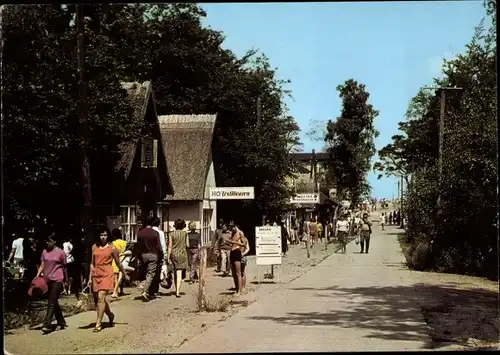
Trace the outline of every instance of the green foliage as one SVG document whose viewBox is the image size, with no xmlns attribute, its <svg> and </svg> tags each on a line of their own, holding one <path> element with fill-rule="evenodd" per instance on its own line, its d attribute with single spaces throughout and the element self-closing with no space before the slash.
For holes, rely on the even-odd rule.
<svg viewBox="0 0 500 355">
<path fill-rule="evenodd" d="M 419 250 L 427 255 L 414 258 L 413 268 L 431 267 L 439 271 L 475 274 L 496 277 L 497 261 L 496 207 L 497 173 L 496 90 L 496 33 L 493 27 L 486 30 L 482 22 L 476 29 L 472 40 L 466 47 L 466 52 L 444 63 L 444 78 L 434 81 L 440 86 L 464 88 L 463 92 L 450 91 L 446 93 L 446 100 L 442 181 L 439 187 L 436 167 L 438 146 L 439 93 L 434 94 L 421 92 L 413 99 L 408 110 L 406 122 L 398 123 L 403 134 L 393 137 L 393 142 L 378 153 L 382 162 L 374 167 L 385 174 L 410 173 L 412 177 L 407 201 L 408 227 L 408 239 L 415 247 L 420 244 L 431 245 L 431 249 Z M 442 205 L 441 214 L 437 214 L 436 203 L 439 192 L 441 196 Z"/>
<path fill-rule="evenodd" d="M 11 221 L 22 220 L 33 222 L 41 218 L 74 220 L 78 212 L 80 196 L 79 181 L 80 177 L 77 134 L 78 124 L 78 92 L 75 50 L 76 42 L 73 11 L 69 6 L 53 5 L 23 5 L 7 7 L 4 12 L 4 30 L 3 77 L 5 90 L 3 96 L 5 112 L 4 126 L 6 199 Z M 106 38 L 91 26 L 86 27 L 86 74 L 88 81 L 89 124 L 90 136 L 91 177 L 94 181 L 96 203 L 105 198 L 112 185 L 109 178 L 113 171 L 116 147 L 121 140 L 130 137 L 130 132 L 135 132 L 135 126 L 130 116 L 126 93 L 121 89 L 120 79 L 112 69 L 117 65 L 106 43 Z M 47 201 L 51 201 L 51 208 L 47 208 Z"/>
<path fill-rule="evenodd" d="M 191 114 L 218 113 L 213 152 L 218 184 L 228 186 L 256 186 L 256 204 L 246 207 L 258 214 L 271 209 L 280 209 L 290 194 L 283 181 L 294 169 L 294 163 L 288 155 L 289 150 L 298 144 L 298 127 L 284 104 L 287 82 L 277 80 L 267 57 L 251 50 L 241 58 L 222 48 L 223 34 L 201 25 L 205 13 L 197 4 L 131 4 L 127 5 L 99 4 L 85 5 L 85 62 L 88 87 L 91 171 L 94 205 L 110 202 L 115 194 L 116 176 L 113 169 L 117 156 L 117 144 L 141 132 L 131 117 L 129 104 L 119 82 L 152 80 L 158 114 Z M 10 214 L 9 220 L 62 219 L 74 219 L 80 207 L 79 168 L 77 130 L 78 126 L 75 9 L 75 5 L 22 5 L 6 7 L 3 21 L 5 42 L 3 67 L 5 120 L 4 129 L 6 197 Z M 259 95 L 262 103 L 261 124 L 257 125 L 256 100 Z M 46 201 L 52 201 L 53 208 L 47 209 Z"/>
<path fill-rule="evenodd" d="M 374 126 L 374 119 L 380 114 L 368 102 L 369 94 L 363 85 L 351 79 L 336 88 L 342 101 L 341 116 L 335 121 L 328 122 L 325 140 L 331 158 L 327 166 L 327 174 L 337 187 L 339 197 L 344 198 L 349 195 L 354 205 L 364 196 L 369 195 L 370 187 L 367 181 L 367 174 L 371 167 L 371 159 L 375 153 L 374 139 L 379 135 Z"/>
</svg>

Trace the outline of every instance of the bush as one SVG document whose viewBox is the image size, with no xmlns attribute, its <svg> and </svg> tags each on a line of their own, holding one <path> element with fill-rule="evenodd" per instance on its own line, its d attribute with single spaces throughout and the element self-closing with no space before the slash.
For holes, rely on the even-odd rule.
<svg viewBox="0 0 500 355">
<path fill-rule="evenodd" d="M 218 297 L 203 296 L 198 290 L 197 295 L 197 299 L 198 311 L 200 312 L 204 311 L 209 312 L 226 312 L 231 304 L 231 299 L 226 296 L 216 296 Z"/>
<path fill-rule="evenodd" d="M 412 244 L 408 249 L 406 255 L 407 264 L 409 268 L 419 271 L 423 271 L 428 268 L 429 258 L 431 250 L 429 243 L 425 241 L 421 241 L 416 244 Z"/>
</svg>

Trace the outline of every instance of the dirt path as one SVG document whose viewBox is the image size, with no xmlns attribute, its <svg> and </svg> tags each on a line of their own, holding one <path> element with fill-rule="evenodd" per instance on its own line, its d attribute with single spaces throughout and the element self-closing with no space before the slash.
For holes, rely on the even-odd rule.
<svg viewBox="0 0 500 355">
<path fill-rule="evenodd" d="M 292 246 L 287 257 L 283 257 L 283 264 L 279 269 L 281 286 L 264 279 L 262 284 L 257 285 L 257 270 L 254 257 L 250 257 L 247 272 L 250 292 L 234 300 L 228 289 L 232 287 L 232 279 L 220 277 L 210 268 L 208 273 L 207 292 L 213 303 L 228 305 L 224 312 L 202 313 L 197 312 L 196 299 L 198 285 L 182 285 L 185 296 L 179 299 L 172 297 L 172 291 L 163 291 L 165 295 L 146 304 L 134 299 L 138 294 L 135 289 L 128 289 L 132 294 L 112 303 L 111 307 L 116 316 L 116 327 L 104 329 L 100 334 L 91 332 L 95 322 L 95 312 L 86 312 L 67 318 L 68 328 L 44 336 L 39 329 L 28 330 L 18 329 L 8 332 L 5 337 L 5 349 L 13 354 L 110 353 L 164 353 L 169 352 L 216 323 L 224 320 L 243 308 L 254 302 L 260 297 L 268 294 L 308 271 L 322 260 L 333 253 L 335 247 L 330 244 L 328 250 L 324 252 L 324 246 L 313 248 L 311 258 L 306 260 L 306 252 L 303 246 Z M 268 268 L 262 268 L 261 274 L 269 272 Z"/>
</svg>

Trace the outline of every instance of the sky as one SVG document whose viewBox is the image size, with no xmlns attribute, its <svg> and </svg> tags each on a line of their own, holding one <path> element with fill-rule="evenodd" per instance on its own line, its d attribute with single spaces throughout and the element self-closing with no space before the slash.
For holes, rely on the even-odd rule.
<svg viewBox="0 0 500 355">
<path fill-rule="evenodd" d="M 292 91 L 293 99 L 286 99 L 290 112 L 301 128 L 300 136 L 304 152 L 323 150 L 324 142 L 308 139 L 307 134 L 311 126 L 336 118 L 340 115 L 341 103 L 336 87 L 351 78 L 365 85 L 370 95 L 369 102 L 381 113 L 374 122 L 381 135 L 376 140 L 377 150 L 391 142 L 391 137 L 398 133 L 397 122 L 402 121 L 411 98 L 416 95 L 420 87 L 430 84 L 433 78 L 440 75 L 443 58 L 450 59 L 465 50 L 465 45 L 471 40 L 474 28 L 486 14 L 482 1 L 467 1 L 358 2 L 248 3 L 213 3 L 200 5 L 207 13 L 205 24 L 224 33 L 226 37 L 223 46 L 241 57 L 248 49 L 256 48 L 268 57 L 272 66 L 277 68 L 277 78 L 292 80 L 287 87 Z M 368 178 L 372 188 L 372 196 L 379 198 L 391 198 L 397 195 L 397 178 L 376 179 L 378 174 L 371 172 Z"/>
</svg>

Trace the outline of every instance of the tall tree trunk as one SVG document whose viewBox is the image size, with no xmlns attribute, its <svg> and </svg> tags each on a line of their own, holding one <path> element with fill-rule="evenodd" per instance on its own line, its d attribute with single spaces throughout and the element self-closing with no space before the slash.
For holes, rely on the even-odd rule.
<svg viewBox="0 0 500 355">
<path fill-rule="evenodd" d="M 89 139 L 88 122 L 88 112 L 87 91 L 85 79 L 85 63 L 84 40 L 84 22 L 83 5 L 76 5 L 77 42 L 77 64 L 79 76 L 78 86 L 79 90 L 79 151 L 81 167 L 81 183 L 83 203 L 81 217 L 81 222 L 87 239 L 92 238 L 91 234 L 91 219 L 92 207 L 91 203 L 92 199 L 91 192 L 90 167 L 89 161 L 87 153 L 87 148 Z"/>
</svg>

